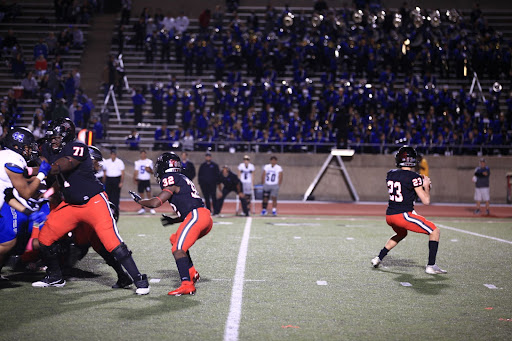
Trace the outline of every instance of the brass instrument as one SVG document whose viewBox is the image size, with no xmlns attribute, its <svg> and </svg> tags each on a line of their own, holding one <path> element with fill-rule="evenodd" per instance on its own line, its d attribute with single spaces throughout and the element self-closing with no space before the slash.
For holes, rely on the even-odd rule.
<svg viewBox="0 0 512 341">
<path fill-rule="evenodd" d="M 363 14 L 362 10 L 358 10 L 354 12 L 352 17 L 353 21 L 357 24 L 360 24 L 362 22 L 363 18 Z"/>
<path fill-rule="evenodd" d="M 458 22 L 458 21 L 460 17 L 459 13 L 454 9 L 451 9 L 446 11 L 446 15 L 450 21 L 452 21 L 454 23 Z"/>
<path fill-rule="evenodd" d="M 316 13 L 314 14 L 313 15 L 311 21 L 312 26 L 315 28 L 319 26 L 323 20 L 324 18 L 324 16 L 320 14 Z"/>
<path fill-rule="evenodd" d="M 289 12 L 284 16 L 283 20 L 283 24 L 285 27 L 289 27 L 293 25 L 294 21 L 294 15 L 290 12 Z"/>
<path fill-rule="evenodd" d="M 401 27 L 402 23 L 402 15 L 399 13 L 395 13 L 393 20 L 393 25 L 396 29 L 397 28 Z"/>
<path fill-rule="evenodd" d="M 429 17 L 430 22 L 433 27 L 439 27 L 439 26 L 441 23 L 441 16 L 439 10 L 436 10 L 432 12 Z"/>
</svg>

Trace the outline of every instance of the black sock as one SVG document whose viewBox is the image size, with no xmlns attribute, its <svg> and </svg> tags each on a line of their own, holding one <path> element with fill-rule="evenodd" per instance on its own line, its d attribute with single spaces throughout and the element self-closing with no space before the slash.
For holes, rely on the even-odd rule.
<svg viewBox="0 0 512 341">
<path fill-rule="evenodd" d="M 181 281 L 190 281 L 189 269 L 190 267 L 189 262 L 189 258 L 187 257 L 181 257 L 183 258 L 175 259 L 176 263 L 180 276 Z"/>
<path fill-rule="evenodd" d="M 379 255 L 379 259 L 382 260 L 383 260 L 383 258 L 387 255 L 389 251 L 388 249 L 384 247 L 380 252 Z"/>
<path fill-rule="evenodd" d="M 189 268 L 190 268 L 194 266 L 189 252 L 187 249 L 187 256 L 189 260 Z"/>
<path fill-rule="evenodd" d="M 431 241 L 433 240 L 429 241 L 429 254 L 428 265 L 434 265 L 436 260 L 436 257 L 438 249 L 439 242 L 437 241 Z"/>
</svg>

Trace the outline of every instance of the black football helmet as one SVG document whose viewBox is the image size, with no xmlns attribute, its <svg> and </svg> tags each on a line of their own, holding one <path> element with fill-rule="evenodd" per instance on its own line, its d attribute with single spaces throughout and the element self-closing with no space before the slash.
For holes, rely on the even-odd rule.
<svg viewBox="0 0 512 341">
<path fill-rule="evenodd" d="M 103 161 L 102 153 L 101 152 L 97 147 L 93 146 L 88 146 L 89 154 L 90 152 L 91 159 L 98 161 Z"/>
<path fill-rule="evenodd" d="M 72 120 L 68 118 L 59 118 L 49 123 L 46 134 L 47 139 L 51 144 L 52 150 L 57 153 L 61 151 L 66 144 L 66 143 L 74 141 L 76 137 L 75 130 L 75 126 Z M 53 143 L 51 140 L 55 137 L 60 137 L 58 136 L 62 137 L 61 141 Z"/>
<path fill-rule="evenodd" d="M 417 163 L 417 153 L 415 149 L 413 147 L 405 145 L 400 148 L 397 153 L 395 157 L 396 165 L 398 167 L 415 167 Z"/>
<path fill-rule="evenodd" d="M 24 127 L 11 127 L 4 139 L 4 147 L 13 151 L 23 156 L 26 161 L 29 161 L 32 155 L 32 149 L 35 143 L 35 139 L 31 131 Z"/>
<path fill-rule="evenodd" d="M 159 184 L 166 173 L 180 173 L 182 169 L 182 164 L 181 160 L 179 156 L 173 152 L 165 152 L 159 156 L 156 161 L 155 168 L 156 168 L 155 177 Z"/>
</svg>

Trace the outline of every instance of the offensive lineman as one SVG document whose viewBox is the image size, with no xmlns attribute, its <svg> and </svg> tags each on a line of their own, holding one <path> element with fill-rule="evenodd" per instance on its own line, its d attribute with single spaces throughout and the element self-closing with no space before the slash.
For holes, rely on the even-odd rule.
<svg viewBox="0 0 512 341">
<path fill-rule="evenodd" d="M 132 257 L 131 252 L 121 238 L 103 186 L 95 176 L 88 147 L 81 142 L 76 140 L 74 123 L 67 118 L 60 118 L 50 123 L 47 132 L 47 140 L 42 151 L 43 155 L 51 164 L 50 175 L 55 175 L 55 180 L 63 194 L 64 199 L 48 216 L 44 227 L 39 234 L 40 253 L 47 266 L 47 275 L 41 280 L 31 284 L 35 287 L 61 287 L 65 285 L 58 259 L 57 241 L 63 236 L 75 228 L 77 224 L 82 223 L 88 224 L 94 229 L 102 244 L 127 271 L 137 287 L 136 294 L 141 295 L 148 294 L 150 289 L 148 280 L 146 275 L 140 273 Z"/>
<path fill-rule="evenodd" d="M 162 190 L 156 197 L 144 200 L 137 194 L 131 191 L 130 193 L 135 202 L 145 207 L 156 208 L 161 206 L 167 200 L 179 217 L 173 218 L 164 215 L 161 219 L 164 226 L 175 223 L 181 222 L 176 232 L 170 238 L 173 253 L 181 280 L 181 286 L 177 289 L 170 291 L 168 295 L 178 296 L 183 295 L 194 295 L 196 291 L 194 284 L 200 277 L 193 264 L 188 250 L 196 241 L 209 233 L 213 224 L 210 211 L 205 206 L 192 181 L 181 173 L 182 165 L 179 156 L 172 152 L 165 152 L 158 157 L 155 166 L 155 176 Z"/>
<path fill-rule="evenodd" d="M 413 171 L 417 161 L 417 154 L 414 148 L 409 146 L 404 146 L 400 148 L 395 157 L 397 169 L 390 170 L 387 174 L 386 180 L 389 194 L 389 201 L 386 213 L 386 221 L 396 233 L 387 242 L 377 257 L 371 260 L 372 265 L 377 268 L 388 253 L 392 249 L 402 240 L 407 236 L 408 231 L 419 233 L 423 233 L 429 235 L 429 253 L 428 262 L 424 271 L 429 274 L 444 274 L 448 272 L 441 269 L 436 263 L 436 258 L 440 236 L 440 231 L 434 224 L 418 214 L 414 211 L 414 202 L 418 196 L 424 205 L 430 205 L 430 192 L 431 182 L 429 176 L 423 176 Z"/>
</svg>

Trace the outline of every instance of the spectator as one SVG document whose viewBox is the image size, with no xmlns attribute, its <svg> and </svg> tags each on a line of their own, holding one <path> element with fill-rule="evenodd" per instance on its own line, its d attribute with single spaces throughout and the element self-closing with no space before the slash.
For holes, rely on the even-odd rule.
<svg viewBox="0 0 512 341">
<path fill-rule="evenodd" d="M 123 185 L 124 178 L 125 172 L 124 173 L 125 167 L 124 163 L 121 159 L 117 158 L 117 153 L 115 149 L 111 149 L 110 158 L 103 161 L 104 174 L 103 181 L 102 181 L 105 185 L 105 190 L 110 202 L 119 207 L 121 189 Z"/>
<path fill-rule="evenodd" d="M 234 192 L 239 198 L 242 204 L 243 212 L 245 216 L 249 216 L 249 211 L 247 202 L 245 194 L 243 192 L 242 184 L 239 178 L 231 171 L 227 165 L 222 167 L 218 181 L 218 188 L 221 193 L 220 194 L 217 199 L 217 206 L 215 210 L 216 214 L 221 214 L 223 204 L 225 199 L 230 192 Z"/>
<path fill-rule="evenodd" d="M 490 196 L 490 168 L 486 164 L 485 158 L 480 158 L 480 162 L 479 167 L 476 168 L 474 174 L 473 181 L 475 184 L 475 188 L 474 199 L 476 203 L 476 207 L 475 214 L 480 214 L 481 202 L 484 201 L 486 209 L 486 215 L 490 214 L 489 206 Z"/>
<path fill-rule="evenodd" d="M 128 25 L 130 22 L 131 13 L 132 5 L 132 0 L 123 0 L 121 1 L 122 7 L 120 24 L 123 25 Z"/>
<path fill-rule="evenodd" d="M 143 106 L 146 102 L 145 98 L 144 97 L 140 88 L 137 88 L 134 92 L 132 98 L 134 117 L 134 124 L 136 125 L 140 125 L 142 121 L 142 116 Z"/>
<path fill-rule="evenodd" d="M 155 130 L 154 139 L 154 150 L 168 150 L 170 145 L 170 131 L 168 128 L 166 123 L 162 123 L 161 127 L 160 127 Z"/>
<path fill-rule="evenodd" d="M 181 170 L 182 175 L 183 173 L 188 178 L 193 181 L 196 175 L 196 170 L 194 165 L 188 158 L 188 153 L 185 151 L 181 153 L 182 172 Z"/>
<path fill-rule="evenodd" d="M 219 175 L 219 168 L 217 164 L 212 161 L 212 154 L 208 150 L 205 154 L 205 161 L 200 166 L 198 174 L 198 180 L 205 203 L 206 207 L 215 215 L 219 213 L 214 211 L 217 206 L 217 194 L 216 196 L 217 183 Z"/>
<path fill-rule="evenodd" d="M 33 53 L 34 60 L 38 58 L 41 55 L 43 55 L 46 60 L 48 57 L 49 49 L 47 44 L 45 43 L 43 38 L 41 37 L 36 45 L 34 46 Z"/>
<path fill-rule="evenodd" d="M 200 14 L 199 19 L 200 33 L 203 34 L 207 34 L 208 32 L 209 25 L 211 18 L 211 13 L 210 9 L 206 9 Z"/>
<path fill-rule="evenodd" d="M 191 133 L 190 130 L 186 130 L 185 132 L 185 136 L 182 138 L 181 142 L 183 150 L 188 151 L 193 151 L 194 149 L 194 137 Z"/>
<path fill-rule="evenodd" d="M 175 21 L 175 25 L 177 33 L 182 35 L 185 31 L 187 31 L 189 24 L 189 19 L 182 10 L 181 15 L 177 17 Z"/>
<path fill-rule="evenodd" d="M 130 135 L 128 135 L 125 141 L 125 142 L 129 147 L 130 150 L 138 150 L 139 148 L 140 138 L 141 140 L 140 135 L 137 131 L 138 130 L 133 129 Z"/>
<path fill-rule="evenodd" d="M 15 58 L 11 60 L 10 67 L 11 65 L 11 71 L 16 79 L 17 79 L 21 78 L 25 76 L 26 68 L 25 62 L 21 53 L 17 53 Z"/>
<path fill-rule="evenodd" d="M 37 78 L 40 79 L 46 74 L 48 65 L 47 60 L 46 60 L 44 55 L 42 54 L 40 54 L 37 59 L 35 63 L 35 67 Z"/>
<path fill-rule="evenodd" d="M 23 87 L 24 91 L 24 97 L 27 98 L 34 98 L 36 97 L 39 86 L 31 71 L 29 71 L 26 76 L 21 82 L 21 86 Z"/>
<path fill-rule="evenodd" d="M 56 53 L 58 45 L 58 42 L 54 32 L 52 31 L 50 31 L 47 37 L 45 37 L 44 41 L 48 48 L 48 54 L 52 55 Z"/>
<path fill-rule="evenodd" d="M 57 101 L 57 104 L 51 115 L 51 120 L 55 121 L 56 120 L 60 118 L 69 118 L 69 112 L 67 107 L 66 106 L 66 101 L 63 97 L 61 99 Z"/>
</svg>

